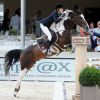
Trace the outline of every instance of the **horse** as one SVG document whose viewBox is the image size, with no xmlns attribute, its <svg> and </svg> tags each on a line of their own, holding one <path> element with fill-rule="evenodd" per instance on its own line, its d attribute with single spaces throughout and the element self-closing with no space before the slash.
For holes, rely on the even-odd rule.
<svg viewBox="0 0 100 100">
<path fill-rule="evenodd" d="M 20 66 L 21 70 L 18 78 L 16 86 L 14 90 L 14 96 L 16 97 L 20 89 L 20 85 L 23 78 L 28 71 L 33 67 L 36 62 L 40 60 L 48 57 L 48 45 L 45 45 L 46 43 L 45 39 L 43 37 L 39 39 L 36 40 L 39 41 L 35 44 L 33 44 L 26 48 L 22 50 L 18 49 L 11 50 L 6 53 L 5 58 L 4 68 L 5 70 L 5 75 L 8 75 L 9 73 L 10 66 L 11 68 L 16 62 L 20 61 Z M 78 25 L 84 29 L 86 31 L 88 31 L 88 27 L 89 28 L 87 23 L 82 13 L 74 11 L 75 10 L 69 10 L 67 9 L 63 12 L 65 13 L 65 17 L 63 18 L 61 22 L 60 22 L 56 25 L 55 23 L 52 24 L 50 28 L 55 32 L 53 36 L 52 45 L 53 48 L 59 52 L 55 53 L 58 54 L 65 50 L 67 45 L 71 43 L 71 38 L 73 31 L 73 30 L 77 30 L 75 29 L 76 25 Z M 55 24 L 55 26 L 53 25 Z"/>
</svg>

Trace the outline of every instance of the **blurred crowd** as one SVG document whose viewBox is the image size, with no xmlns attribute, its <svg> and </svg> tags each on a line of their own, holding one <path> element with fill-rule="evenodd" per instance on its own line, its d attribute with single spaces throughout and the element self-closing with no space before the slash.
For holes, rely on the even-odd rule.
<svg viewBox="0 0 100 100">
<path fill-rule="evenodd" d="M 20 8 L 17 8 L 13 13 L 10 19 L 10 16 L 9 18 L 10 13 L 10 9 L 6 9 L 4 13 L 3 23 L 2 21 L 0 28 L 0 32 L 3 34 L 19 34 L 20 30 Z"/>
<path fill-rule="evenodd" d="M 92 51 L 100 52 L 100 21 L 98 21 L 96 27 L 95 26 L 95 25 L 92 21 L 89 25 L 90 27 L 90 31 L 89 29 L 90 33 L 91 45 Z"/>
<path fill-rule="evenodd" d="M 20 34 L 20 8 L 17 8 L 13 13 L 10 19 L 10 16 L 9 18 L 10 13 L 10 9 L 6 9 L 4 13 L 4 18 L 2 24 L 0 24 L 0 30 L 1 34 L 8 34 L 6 35 L 13 34 Z M 89 28 L 90 28 L 89 30 L 91 42 L 91 50 L 96 52 L 100 52 L 100 21 L 98 21 L 96 25 L 94 22 L 87 23 L 89 24 Z M 36 35 L 38 37 L 42 36 L 41 35 L 41 30 L 39 24 L 40 26 L 40 21 L 43 17 L 42 18 L 42 14 L 41 10 L 37 10 L 35 14 L 32 14 L 28 23 L 29 23 L 28 32 L 26 33 L 32 33 Z"/>
</svg>

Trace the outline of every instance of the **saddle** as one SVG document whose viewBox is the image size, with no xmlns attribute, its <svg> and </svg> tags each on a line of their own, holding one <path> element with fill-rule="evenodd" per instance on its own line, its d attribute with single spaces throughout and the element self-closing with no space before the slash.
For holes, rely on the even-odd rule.
<svg viewBox="0 0 100 100">
<path fill-rule="evenodd" d="M 47 51 L 50 47 L 52 45 L 57 41 L 58 37 L 57 33 L 55 33 L 52 31 L 51 30 L 52 40 L 50 42 L 47 37 L 47 36 L 43 34 L 40 38 L 37 39 L 37 41 L 42 51 L 43 50 L 47 49 Z"/>
</svg>

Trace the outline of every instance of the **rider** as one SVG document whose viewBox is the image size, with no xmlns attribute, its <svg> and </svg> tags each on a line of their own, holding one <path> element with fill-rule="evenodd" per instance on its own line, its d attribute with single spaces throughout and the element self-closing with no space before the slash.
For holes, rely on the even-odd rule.
<svg viewBox="0 0 100 100">
<path fill-rule="evenodd" d="M 51 33 L 49 29 L 52 23 L 55 22 L 56 24 L 60 22 L 65 15 L 63 12 L 64 12 L 64 8 L 63 4 L 60 4 L 60 3 L 56 5 L 56 9 L 47 17 L 41 20 L 40 21 L 40 27 L 44 34 L 46 34 L 47 38 L 47 42 L 50 43 L 52 39 L 52 37 Z"/>
</svg>

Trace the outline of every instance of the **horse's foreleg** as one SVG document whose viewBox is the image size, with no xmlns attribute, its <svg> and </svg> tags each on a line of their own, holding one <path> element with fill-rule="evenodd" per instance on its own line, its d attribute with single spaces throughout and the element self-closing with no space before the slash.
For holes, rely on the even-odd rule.
<svg viewBox="0 0 100 100">
<path fill-rule="evenodd" d="M 14 91 L 14 95 L 16 98 L 18 91 L 19 93 L 20 87 L 20 85 L 22 80 L 26 73 L 27 73 L 28 69 L 24 68 L 26 69 L 21 70 L 21 71 L 18 78 L 16 86 Z"/>
</svg>

